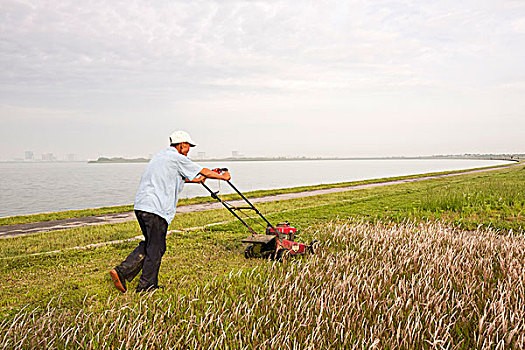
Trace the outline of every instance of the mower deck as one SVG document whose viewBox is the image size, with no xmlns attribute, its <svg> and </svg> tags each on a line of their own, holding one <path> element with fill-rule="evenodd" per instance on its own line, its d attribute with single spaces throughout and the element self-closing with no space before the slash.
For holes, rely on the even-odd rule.
<svg viewBox="0 0 525 350">
<path fill-rule="evenodd" d="M 243 243 L 255 243 L 255 244 L 259 243 L 266 244 L 270 242 L 276 238 L 275 234 L 270 235 L 262 234 L 255 234 L 246 238 L 241 241 Z"/>
</svg>

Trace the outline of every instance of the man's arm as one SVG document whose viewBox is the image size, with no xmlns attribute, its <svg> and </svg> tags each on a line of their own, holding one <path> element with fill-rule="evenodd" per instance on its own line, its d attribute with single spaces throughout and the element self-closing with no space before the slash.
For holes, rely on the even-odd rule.
<svg viewBox="0 0 525 350">
<path fill-rule="evenodd" d="M 200 175 L 198 176 L 192 180 L 185 179 L 185 182 L 188 183 L 202 183 L 207 179 L 205 178 L 207 177 Z"/>
<path fill-rule="evenodd" d="M 201 175 L 192 180 L 190 180 L 186 179 L 185 182 L 190 183 L 199 183 L 203 182 L 208 178 L 210 178 L 222 180 L 230 180 L 232 176 L 228 173 L 230 172 L 225 171 L 220 174 L 217 173 L 207 168 L 203 168 L 199 173 Z"/>
<path fill-rule="evenodd" d="M 215 179 L 224 180 L 226 181 L 231 179 L 231 176 L 229 172 L 227 171 L 225 171 L 220 174 L 211 170 L 207 168 L 203 168 L 200 172 L 200 174 L 207 178 L 211 178 Z"/>
</svg>

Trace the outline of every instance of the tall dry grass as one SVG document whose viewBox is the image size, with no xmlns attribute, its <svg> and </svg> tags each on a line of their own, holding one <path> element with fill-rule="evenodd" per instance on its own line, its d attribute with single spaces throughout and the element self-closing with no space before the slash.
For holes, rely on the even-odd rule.
<svg viewBox="0 0 525 350">
<path fill-rule="evenodd" d="M 132 294 L 112 297 L 101 305 L 85 300 L 83 309 L 71 310 L 57 302 L 43 309 L 24 309 L 14 317 L 0 322 L 0 348 L 196 348 L 271 349 L 380 348 L 525 348 L 525 240 L 523 236 L 489 231 L 463 232 L 441 223 L 367 224 L 333 222 L 318 230 L 315 235 L 323 242 L 323 248 L 316 256 L 279 263 L 264 262 L 256 269 L 232 271 L 226 278 L 216 279 L 183 295 L 173 290 L 141 296 Z"/>
</svg>

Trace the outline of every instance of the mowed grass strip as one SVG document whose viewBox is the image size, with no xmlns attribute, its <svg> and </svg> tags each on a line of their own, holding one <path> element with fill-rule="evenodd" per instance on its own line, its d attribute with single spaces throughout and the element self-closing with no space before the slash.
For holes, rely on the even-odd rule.
<svg viewBox="0 0 525 350">
<path fill-rule="evenodd" d="M 138 242 L 127 242 L 95 249 L 76 251 L 67 251 L 57 254 L 23 257 L 0 261 L 0 272 L 4 277 L 0 286 L 0 313 L 12 314 L 16 310 L 30 304 L 42 307 L 50 303 L 54 304 L 59 296 L 63 304 L 70 308 L 80 308 L 83 298 L 90 297 L 100 302 L 108 296 L 117 294 L 108 276 L 108 271 L 121 262 L 136 246 Z M 190 290 L 201 281 L 224 273 L 232 269 L 247 265 L 251 266 L 252 261 L 245 260 L 242 253 L 243 249 L 240 240 L 244 234 L 224 231 L 220 232 L 202 230 L 190 233 L 174 233 L 167 238 L 167 251 L 163 259 L 160 280 L 170 288 L 186 288 Z M 128 285 L 131 291 L 137 286 L 138 279 Z"/>
</svg>

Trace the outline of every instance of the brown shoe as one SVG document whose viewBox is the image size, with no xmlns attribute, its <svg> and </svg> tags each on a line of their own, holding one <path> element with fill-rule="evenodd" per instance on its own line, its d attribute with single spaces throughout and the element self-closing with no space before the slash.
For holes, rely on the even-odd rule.
<svg viewBox="0 0 525 350">
<path fill-rule="evenodd" d="M 126 286 L 126 282 L 125 280 L 116 269 L 114 269 L 110 271 L 109 274 L 116 288 L 123 293 L 125 293 L 127 289 Z"/>
</svg>

